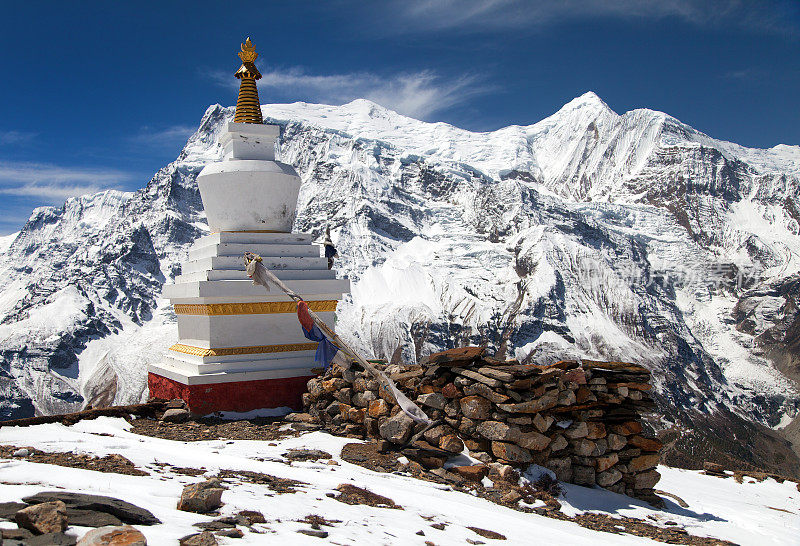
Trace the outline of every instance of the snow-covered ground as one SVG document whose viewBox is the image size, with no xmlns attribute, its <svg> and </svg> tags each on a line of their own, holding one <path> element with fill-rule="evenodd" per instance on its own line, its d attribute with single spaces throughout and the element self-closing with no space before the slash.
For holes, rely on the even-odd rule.
<svg viewBox="0 0 800 546">
<path fill-rule="evenodd" d="M 212 518 L 175 509 L 183 486 L 203 479 L 173 473 L 155 463 L 165 463 L 177 467 L 207 468 L 209 477 L 221 469 L 248 470 L 306 482 L 297 492 L 277 495 L 266 486 L 239 482 L 224 493 L 222 513 L 229 516 L 241 510 L 259 510 L 266 516 L 267 523 L 254 526 L 266 534 L 246 532 L 243 539 L 221 539 L 233 544 L 255 544 L 283 540 L 288 544 L 320 544 L 319 539 L 296 533 L 309 525 L 298 521 L 313 513 L 340 522 L 325 528 L 332 544 L 422 544 L 426 539 L 438 544 L 464 544 L 467 538 L 491 544 L 500 542 L 478 536 L 466 527 L 477 527 L 501 533 L 509 539 L 502 544 L 630 544 L 651 542 L 644 538 L 591 531 L 574 523 L 516 511 L 444 486 L 398 474 L 377 473 L 344 461 L 339 456 L 342 446 L 354 440 L 314 432 L 272 443 L 259 441 L 222 441 L 182 442 L 135 435 L 124 419 L 103 417 L 69 426 L 57 424 L 0 428 L 0 443 L 31 447 L 48 452 L 71 452 L 104 456 L 118 452 L 151 476 L 129 476 L 32 463 L 20 459 L 0 460 L 0 492 L 3 501 L 15 501 L 43 490 L 58 489 L 119 497 L 149 510 L 164 523 L 153 527 L 139 527 L 152 545 L 176 544 L 179 537 L 198 531 L 191 524 Z M 685 509 L 666 497 L 667 508 L 659 511 L 640 501 L 600 490 L 567 485 L 562 509 L 568 516 L 588 511 L 638 518 L 660 526 L 673 521 L 693 535 L 717 537 L 741 544 L 800 544 L 800 493 L 793 482 L 778 483 L 770 479 L 757 483 L 746 478 L 744 483 L 661 466 L 660 489 L 682 498 L 688 505 Z M 348 482 L 392 499 L 402 510 L 343 504 L 325 495 Z M 338 466 L 320 462 L 288 462 L 280 456 L 288 449 L 299 447 L 321 449 L 331 453 Z M 432 529 L 431 523 L 446 523 L 444 530 Z M 86 529 L 74 529 L 78 535 Z"/>
</svg>

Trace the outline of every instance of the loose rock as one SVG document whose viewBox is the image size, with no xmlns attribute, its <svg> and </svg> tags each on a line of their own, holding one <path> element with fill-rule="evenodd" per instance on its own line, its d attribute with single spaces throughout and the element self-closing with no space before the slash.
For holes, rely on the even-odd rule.
<svg viewBox="0 0 800 546">
<path fill-rule="evenodd" d="M 78 546 L 147 546 L 147 541 L 144 535 L 132 526 L 126 525 L 122 526 L 111 526 L 101 527 L 88 532 L 77 542 Z"/>
<path fill-rule="evenodd" d="M 221 497 L 224 491 L 218 479 L 211 479 L 203 482 L 186 486 L 183 491 L 179 502 L 177 506 L 178 510 L 200 513 L 207 513 L 222 507 Z"/>
<path fill-rule="evenodd" d="M 66 505 L 60 501 L 54 501 L 34 505 L 23 509 L 17 512 L 15 516 L 16 523 L 21 527 L 27 529 L 35 534 L 42 534 L 63 532 L 68 527 L 68 521 L 66 513 Z"/>
</svg>

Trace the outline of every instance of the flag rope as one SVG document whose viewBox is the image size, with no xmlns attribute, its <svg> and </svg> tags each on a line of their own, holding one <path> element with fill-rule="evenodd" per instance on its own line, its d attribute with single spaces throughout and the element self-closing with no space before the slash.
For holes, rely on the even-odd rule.
<svg viewBox="0 0 800 546">
<path fill-rule="evenodd" d="M 309 308 L 309 314 L 318 328 L 328 336 L 333 344 L 359 364 L 376 379 L 383 388 L 391 393 L 404 413 L 414 421 L 421 424 L 426 425 L 425 431 L 434 426 L 438 423 L 433 421 L 421 409 L 398 389 L 393 381 L 384 373 L 376 368 L 347 344 L 313 312 Z M 270 282 L 280 289 L 289 297 L 297 303 L 304 300 L 264 266 L 261 257 L 251 252 L 246 252 L 244 256 L 247 274 L 255 284 L 263 286 L 268 292 Z M 421 433 L 417 433 L 414 437 L 418 437 Z"/>
</svg>

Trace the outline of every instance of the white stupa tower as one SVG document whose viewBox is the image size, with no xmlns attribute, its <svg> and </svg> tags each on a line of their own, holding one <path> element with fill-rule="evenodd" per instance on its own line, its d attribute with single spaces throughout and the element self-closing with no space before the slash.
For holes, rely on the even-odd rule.
<svg viewBox="0 0 800 546">
<path fill-rule="evenodd" d="M 336 278 L 309 234 L 292 233 L 300 180 L 293 167 L 275 161 L 275 143 L 280 133 L 277 125 L 264 125 L 255 81 L 261 77 L 254 64 L 257 54 L 248 37 L 239 54 L 243 64 L 235 75 L 241 82 L 235 117 L 219 140 L 224 151 L 222 160 L 205 166 L 197 180 L 211 233 L 195 241 L 175 283 L 164 287 L 163 296 L 170 299 L 177 316 L 179 340 L 159 364 L 150 366 L 148 380 L 151 396 L 168 399 L 183 398 L 194 413 L 206 414 L 215 411 L 239 411 L 286 406 L 298 409 L 314 363 L 316 344 L 305 339 L 297 319 L 295 303 L 276 288 L 270 293 L 247 278 L 243 257 L 246 250 L 261 255 L 264 265 L 304 299 L 329 324 L 333 324 L 337 303 L 349 289 L 349 280 Z"/>
</svg>

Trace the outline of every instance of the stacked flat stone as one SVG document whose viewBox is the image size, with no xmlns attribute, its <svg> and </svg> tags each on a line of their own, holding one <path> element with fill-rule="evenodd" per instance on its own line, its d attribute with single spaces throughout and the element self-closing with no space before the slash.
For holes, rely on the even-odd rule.
<svg viewBox="0 0 800 546">
<path fill-rule="evenodd" d="M 642 415 L 653 410 L 649 370 L 641 366 L 622 362 L 564 361 L 547 366 L 521 365 L 515 361 L 499 361 L 485 356 L 481 348 L 461 348 L 432 355 L 418 366 L 380 365 L 405 394 L 416 401 L 438 425 L 425 431 L 401 412 L 390 392 L 380 388 L 377 382 L 362 371 L 333 368 L 324 376 L 310 380 L 303 402 L 306 411 L 331 432 L 387 441 L 428 468 L 441 466 L 449 455 L 460 452 L 465 444 L 475 458 L 487 463 L 498 462 L 520 467 L 535 463 L 551 469 L 561 481 L 588 486 L 598 485 L 614 492 L 646 499 L 655 499 L 653 488 L 661 476 L 655 469 L 660 459 L 661 442 L 643 433 Z"/>
</svg>

